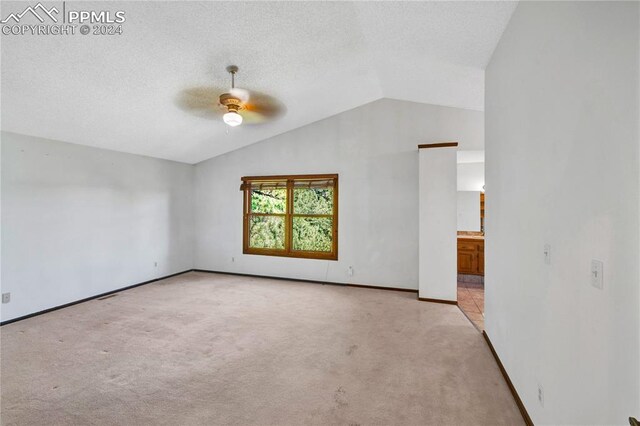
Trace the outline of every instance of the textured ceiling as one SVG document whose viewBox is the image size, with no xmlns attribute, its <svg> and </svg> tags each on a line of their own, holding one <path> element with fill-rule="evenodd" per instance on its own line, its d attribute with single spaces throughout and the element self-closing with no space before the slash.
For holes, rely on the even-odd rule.
<svg viewBox="0 0 640 426">
<path fill-rule="evenodd" d="M 1 36 L 2 130 L 190 163 L 203 160 L 384 97 L 473 109 L 484 109 L 484 69 L 516 5 L 510 2 L 230 2 L 66 2 L 86 10 L 125 10 L 126 16 L 122 35 L 104 36 Z M 220 121 L 192 116 L 177 108 L 173 99 L 185 88 L 202 85 L 228 86 L 227 64 L 240 66 L 236 85 L 276 96 L 286 105 L 287 114 L 278 121 L 260 126 L 229 128 Z M 1 2 L 1 16 L 24 9 L 25 3 Z M 60 4 L 43 2 L 47 6 Z"/>
</svg>

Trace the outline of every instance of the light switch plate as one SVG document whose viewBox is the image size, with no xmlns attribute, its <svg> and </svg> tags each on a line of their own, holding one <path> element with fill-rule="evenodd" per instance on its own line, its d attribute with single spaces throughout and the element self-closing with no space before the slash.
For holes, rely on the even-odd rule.
<svg viewBox="0 0 640 426">
<path fill-rule="evenodd" d="M 10 299 L 11 295 L 8 291 L 8 293 L 2 293 L 2 303 L 5 304 L 10 302 Z"/>
<path fill-rule="evenodd" d="M 598 260 L 591 260 L 591 285 L 594 287 L 603 290 L 603 262 Z"/>
</svg>

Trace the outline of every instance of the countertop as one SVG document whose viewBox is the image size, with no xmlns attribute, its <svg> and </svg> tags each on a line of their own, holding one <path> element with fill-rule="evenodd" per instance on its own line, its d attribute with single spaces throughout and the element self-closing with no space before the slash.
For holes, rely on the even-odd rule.
<svg viewBox="0 0 640 426">
<path fill-rule="evenodd" d="M 479 240 L 483 240 L 485 239 L 484 235 L 478 234 L 458 234 L 457 237 L 459 239 L 464 239 Z"/>
</svg>

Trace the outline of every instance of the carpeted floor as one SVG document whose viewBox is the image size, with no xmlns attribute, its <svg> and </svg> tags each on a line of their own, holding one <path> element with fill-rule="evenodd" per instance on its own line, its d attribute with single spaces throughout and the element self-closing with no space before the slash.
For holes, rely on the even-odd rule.
<svg viewBox="0 0 640 426">
<path fill-rule="evenodd" d="M 366 289 L 192 272 L 123 292 L 103 300 L 94 300 L 1 327 L 1 419 L 3 425 L 232 425 L 298 425 L 302 424 L 379 425 L 523 425 L 521 415 L 482 336 L 456 306 L 418 302 L 414 293 Z"/>
</svg>

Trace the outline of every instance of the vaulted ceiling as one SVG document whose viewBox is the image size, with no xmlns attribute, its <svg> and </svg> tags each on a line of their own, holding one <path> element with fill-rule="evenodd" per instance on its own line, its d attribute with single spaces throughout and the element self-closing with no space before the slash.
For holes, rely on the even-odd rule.
<svg viewBox="0 0 640 426">
<path fill-rule="evenodd" d="M 384 97 L 481 110 L 484 102 L 484 69 L 517 3 L 506 2 L 231 2 L 80 2 L 83 10 L 124 10 L 126 14 L 122 35 L 88 35 L 58 36 L 2 35 L 1 62 L 1 82 L 2 130 L 179 161 L 195 163 Z M 287 113 L 277 121 L 263 125 L 229 128 L 222 122 L 189 115 L 174 104 L 178 94 L 186 88 L 206 85 L 227 86 L 229 82 L 225 67 L 231 63 L 240 66 L 236 85 L 276 96 L 286 105 Z M 24 9 L 23 3 L 2 2 L 1 16 Z"/>
</svg>

